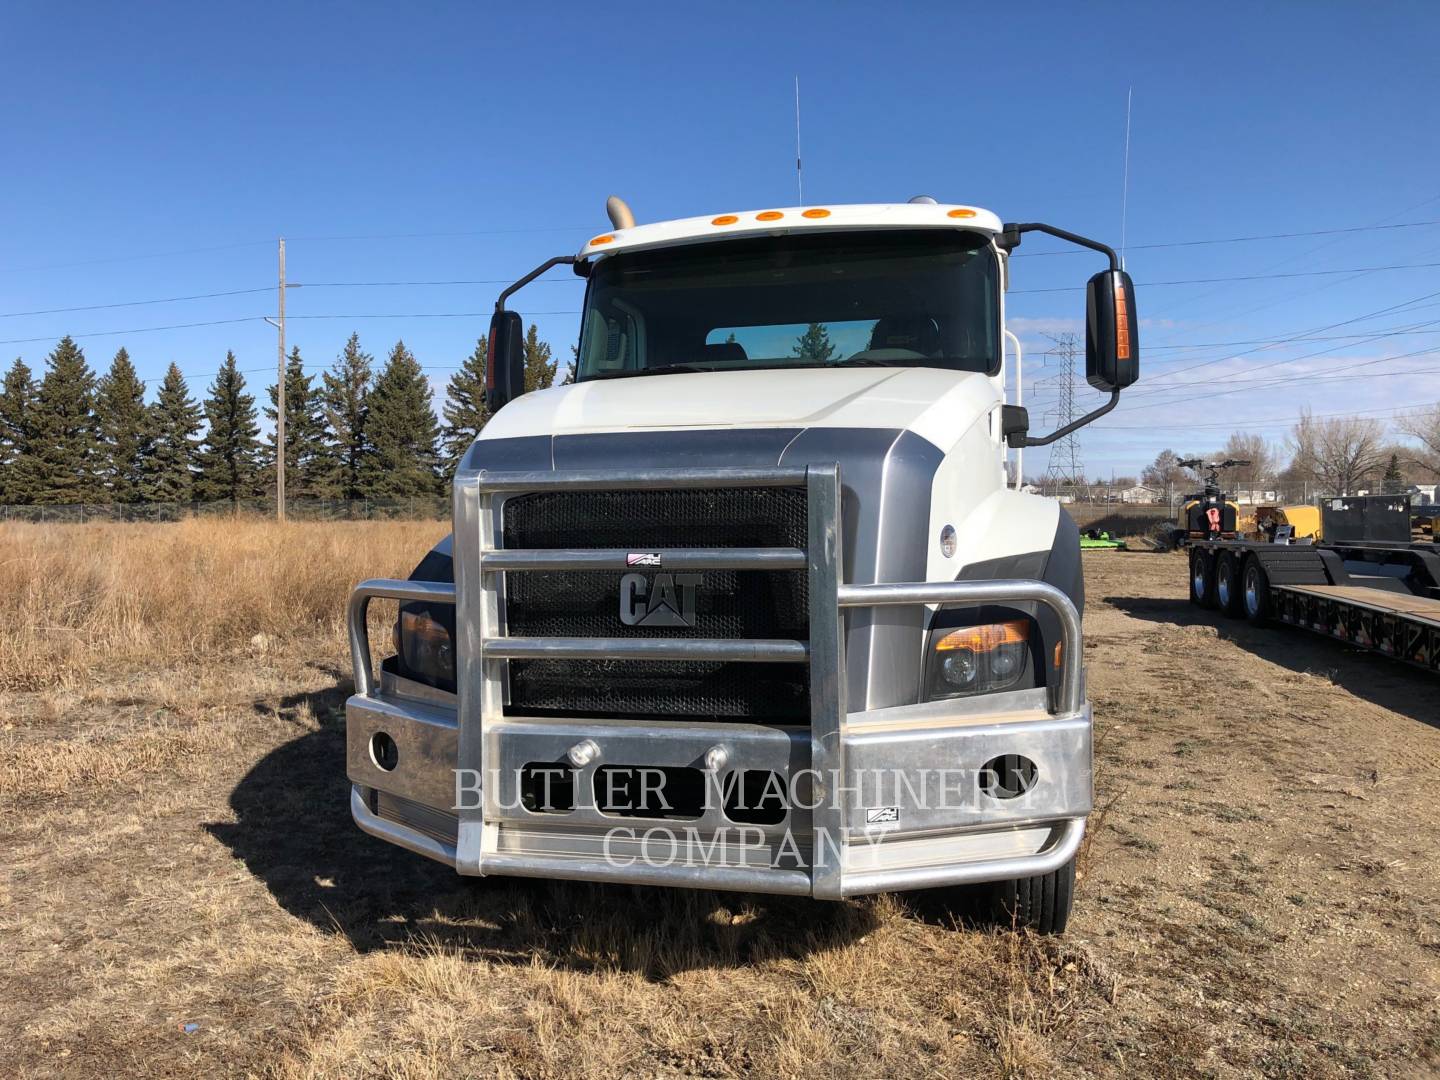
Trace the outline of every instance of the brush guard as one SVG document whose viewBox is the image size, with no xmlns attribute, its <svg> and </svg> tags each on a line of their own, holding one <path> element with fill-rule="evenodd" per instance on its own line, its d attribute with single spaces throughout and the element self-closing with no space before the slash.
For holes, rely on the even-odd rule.
<svg viewBox="0 0 1440 1080">
<path fill-rule="evenodd" d="M 1091 804 L 1091 718 L 1084 696 L 1080 620 L 1070 599 L 1050 585 L 1032 580 L 842 584 L 840 469 L 834 464 L 789 468 L 460 474 L 454 491 L 454 584 L 372 579 L 354 589 L 347 614 L 356 690 L 347 703 L 347 758 L 353 817 L 363 831 L 454 867 L 460 874 L 526 876 L 808 895 L 820 898 L 1038 876 L 1059 868 L 1076 855 Z M 504 629 L 504 575 L 557 570 L 624 570 L 633 551 L 656 556 L 663 570 L 805 570 L 808 576 L 809 640 L 510 637 Z M 1056 687 L 847 713 L 844 610 L 905 605 L 952 606 L 1036 601 L 1056 612 L 1065 662 Z M 732 722 L 556 719 L 505 715 L 507 662 L 515 658 L 598 658 L 808 663 L 811 708 L 808 728 Z M 511 494 L 562 489 L 795 486 L 807 491 L 807 548 L 694 548 L 654 551 L 639 538 L 632 549 L 518 550 L 498 546 L 504 499 Z M 761 769 L 784 777 L 791 802 L 781 822 L 741 826 L 709 802 L 695 819 L 620 817 L 580 801 L 563 813 L 532 812 L 517 793 L 521 768 L 534 763 L 569 763 L 576 793 L 593 791 L 596 770 L 608 764 L 644 768 L 699 768 L 718 783 L 721 774 Z M 377 687 L 365 618 L 371 599 L 456 604 L 457 694 L 446 694 L 384 672 Z M 1019 757 L 1037 766 L 1034 785 L 1015 796 L 984 791 L 982 764 Z M 938 807 L 912 782 L 952 762 L 963 805 Z M 864 805 L 865 776 L 886 771 L 909 784 Z"/>
</svg>

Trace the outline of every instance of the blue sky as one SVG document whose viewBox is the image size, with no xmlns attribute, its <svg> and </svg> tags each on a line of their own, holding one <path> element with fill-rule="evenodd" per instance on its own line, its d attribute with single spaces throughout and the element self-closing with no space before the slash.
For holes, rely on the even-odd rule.
<svg viewBox="0 0 1440 1080">
<path fill-rule="evenodd" d="M 604 228 L 604 196 L 623 193 L 642 220 L 795 203 L 793 77 L 801 77 L 806 202 L 893 201 L 919 193 L 991 207 L 1007 220 L 1043 220 L 1119 244 L 1126 90 L 1134 89 L 1127 255 L 1143 320 L 1143 379 L 1111 417 L 1083 433 L 1082 456 L 1092 473 L 1133 472 L 1164 446 L 1200 451 L 1218 447 L 1233 427 L 1282 437 L 1297 410 L 1386 412 L 1439 399 L 1440 269 L 1440 67 L 1433 59 L 1440 9 L 1424 3 L 1133 4 L 491 5 L 454 4 L 130 5 L 11 2 L 3 15 L 0 204 L 0 354 L 39 366 L 59 335 L 73 333 L 99 369 L 123 343 L 147 379 L 175 360 L 201 394 L 228 347 L 260 392 L 274 366 L 275 237 L 288 238 L 290 337 L 313 369 L 329 365 L 353 328 L 377 359 L 401 336 L 440 383 L 474 346 L 499 284 L 339 287 L 322 283 L 509 280 Z M 1027 382 L 1042 376 L 1043 331 L 1078 327 L 1091 260 L 1028 237 L 1016 262 L 1010 311 L 1028 345 Z M 580 286 L 562 276 L 521 293 L 517 306 L 568 359 Z M 27 316 L 14 313 L 257 289 L 269 291 L 179 302 Z M 1145 246 L 1354 227 L 1363 231 L 1177 248 Z M 1027 457 L 1027 472 L 1043 467 L 1043 450 Z"/>
</svg>

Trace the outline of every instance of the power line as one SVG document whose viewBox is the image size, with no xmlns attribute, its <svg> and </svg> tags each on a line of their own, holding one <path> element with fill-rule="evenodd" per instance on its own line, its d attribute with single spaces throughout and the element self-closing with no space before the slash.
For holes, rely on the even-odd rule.
<svg viewBox="0 0 1440 1080">
<path fill-rule="evenodd" d="M 256 288 L 222 291 L 201 294 L 130 301 L 5 313 L 0 313 L 0 318 L 12 318 L 61 313 L 68 313 L 133 307 L 265 293 L 272 291 L 272 286 Z M 498 279 L 449 280 L 441 281 L 379 281 L 357 282 L 307 282 L 302 285 L 311 288 L 340 287 L 405 287 L 510 284 L 514 278 Z M 570 278 L 541 279 L 531 284 L 570 283 Z M 291 283 L 290 288 L 300 288 L 302 283 Z"/>
<path fill-rule="evenodd" d="M 318 242 L 465 237 L 495 235 L 514 235 L 548 233 L 589 233 L 595 229 L 594 223 L 574 226 L 520 227 L 522 228 L 378 234 L 317 235 L 289 237 L 293 241 Z"/>
<path fill-rule="evenodd" d="M 0 273 L 17 273 L 105 264 L 161 258 L 172 258 L 186 255 L 227 251 L 264 245 L 268 246 L 270 240 L 236 243 L 232 244 L 149 253 L 22 267 L 0 267 Z"/>
<path fill-rule="evenodd" d="M 1161 345 L 1144 345 L 1145 351 L 1216 348 L 1249 345 L 1281 344 L 1301 340 L 1308 342 L 1363 339 L 1375 336 L 1371 334 L 1352 334 L 1347 335 L 1309 336 L 1299 339 L 1291 337 L 1268 339 L 1253 339 L 1224 342 L 1177 344 Z M 1390 336 L 1440 333 L 1440 330 L 1395 329 L 1384 332 Z M 1164 362 L 1174 362 L 1185 358 L 1167 358 Z"/>
<path fill-rule="evenodd" d="M 432 286 L 459 286 L 501 284 L 513 284 L 514 278 L 498 279 L 447 280 L 433 281 L 366 281 L 344 282 L 306 282 L 305 286 L 311 288 L 338 287 L 409 287 Z M 580 283 L 584 280 L 577 276 L 569 278 L 562 277 L 538 279 L 530 284 Z"/>
<path fill-rule="evenodd" d="M 167 330 L 192 328 L 262 321 L 264 316 L 250 316 L 246 317 L 152 327 L 126 329 L 61 335 L 73 338 L 84 338 L 155 332 Z M 0 345 L 46 342 L 60 340 L 53 334 L 40 337 L 0 340 Z"/>
<path fill-rule="evenodd" d="M 290 320 L 302 319 L 323 320 L 368 319 L 477 318 L 489 319 L 494 313 L 493 308 L 478 312 L 412 313 L 329 314 L 289 315 Z M 545 311 L 528 312 L 527 316 L 541 316 L 574 315 L 580 314 L 579 308 L 571 310 Z"/>
<path fill-rule="evenodd" d="M 7 313 L 0 313 L 0 318 L 11 318 L 58 313 L 67 313 L 141 306 L 254 294 L 271 291 L 269 287 L 226 291 L 165 298 L 80 306 Z"/>
<path fill-rule="evenodd" d="M 1131 245 L 1126 246 L 1128 251 L 1165 249 L 1275 240 L 1412 228 L 1440 225 L 1440 219 L 1415 222 L 1372 226 L 1363 226 L 1210 239 Z M 1061 255 L 1082 255 L 1088 252 L 1070 248 L 1051 251 L 1017 253 L 1011 257 L 1045 257 Z"/>
<path fill-rule="evenodd" d="M 1240 275 L 1224 277 L 1136 283 L 1136 287 L 1155 287 L 1226 283 L 1265 280 L 1358 274 L 1411 269 L 1432 269 L 1440 267 L 1440 263 L 1395 264 L 1383 266 L 1249 275 Z M 1011 295 L 1084 291 L 1086 287 L 1068 286 L 1038 289 L 1009 290 Z"/>
<path fill-rule="evenodd" d="M 1334 378 L 1357 377 L 1352 375 L 1336 376 L 1315 376 L 1304 374 L 1268 379 L 1244 381 L 1232 384 L 1227 382 L 1227 388 L 1215 390 L 1205 389 L 1204 396 L 1206 400 L 1235 393 L 1242 393 L 1265 387 L 1271 387 L 1299 381 L 1327 381 Z M 1432 356 L 1436 353 L 1433 347 L 1376 359 L 1357 364 L 1355 368 L 1367 367 L 1382 363 L 1419 356 Z M 1131 408 L 1129 412 L 1174 405 L 1178 399 L 1170 398 L 1145 403 Z M 1378 374 L 1368 373 L 1362 377 L 1375 378 L 1385 375 L 1421 374 L 1425 372 L 1391 372 Z"/>
<path fill-rule="evenodd" d="M 1440 296 L 1440 291 L 1430 293 L 1355 317 L 1300 332 L 1283 342 L 1277 344 L 1303 340 L 1311 334 L 1317 334 L 1400 310 Z M 1183 373 L 1252 354 L 1262 349 L 1254 348 L 1226 356 L 1202 361 L 1188 367 L 1167 371 L 1156 377 L 1158 379 L 1170 378 Z M 1152 392 L 1157 388 L 1148 387 Z M 1306 358 L 1300 357 L 1295 360 Z"/>
<path fill-rule="evenodd" d="M 1396 409 L 1390 406 L 1366 410 L 1350 410 L 1310 415 L 1321 418 L 1340 416 L 1350 417 L 1383 413 L 1388 417 L 1400 416 L 1415 411 L 1440 406 L 1440 401 L 1428 403 L 1421 403 Z M 1202 428 L 1232 428 L 1274 423 L 1279 424 L 1294 422 L 1295 417 L 1252 418 L 1206 423 L 1185 423 L 1185 429 Z M 1097 428 L 1102 426 L 1106 430 L 1131 430 L 1152 431 L 1156 430 L 1156 425 L 1109 425 L 1102 420 L 1097 422 Z"/>
</svg>

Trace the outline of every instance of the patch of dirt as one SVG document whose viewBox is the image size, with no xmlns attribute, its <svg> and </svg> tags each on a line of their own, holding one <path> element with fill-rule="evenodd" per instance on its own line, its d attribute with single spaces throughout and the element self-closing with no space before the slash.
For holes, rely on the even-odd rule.
<svg viewBox="0 0 1440 1080">
<path fill-rule="evenodd" d="M 843 903 L 511 880 L 472 881 L 361 835 L 349 821 L 342 738 L 347 660 L 322 636 L 298 657 L 267 648 L 198 670 L 172 665 L 95 672 L 83 685 L 0 694 L 0 934 L 7 960 L 0 972 L 0 1072 L 5 1075 L 686 1076 L 1422 1076 L 1440 1069 L 1440 685 L 1425 675 L 1292 629 L 1257 630 L 1187 604 L 1183 556 L 1087 552 L 1086 664 L 1096 723 L 1097 794 L 1069 934 L 1055 941 L 952 923 L 905 896 Z"/>
</svg>

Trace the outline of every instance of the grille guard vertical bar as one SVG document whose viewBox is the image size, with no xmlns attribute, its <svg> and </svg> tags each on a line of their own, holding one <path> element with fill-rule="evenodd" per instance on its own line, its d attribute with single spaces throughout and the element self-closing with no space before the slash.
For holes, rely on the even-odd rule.
<svg viewBox="0 0 1440 1080">
<path fill-rule="evenodd" d="M 813 793 L 812 894 L 818 898 L 841 899 L 843 895 L 844 804 L 839 791 L 844 782 L 844 733 L 846 714 L 845 644 L 838 595 L 843 564 L 839 466 L 810 466 L 807 473 L 809 647 L 810 652 L 811 739 L 813 783 L 824 788 Z"/>
<path fill-rule="evenodd" d="M 485 640 L 498 636 L 498 580 L 487 583 L 481 560 L 483 551 L 493 547 L 494 519 L 490 498 L 483 498 L 478 478 L 457 476 L 454 487 L 453 541 L 456 588 L 456 651 L 458 714 L 458 737 L 456 787 L 458 796 L 461 777 L 483 778 L 484 742 L 489 726 L 500 714 L 499 670 L 503 661 L 485 658 L 483 647 Z M 481 875 L 486 836 L 482 780 L 482 798 L 454 806 L 458 821 L 455 867 L 460 874 Z"/>
</svg>

